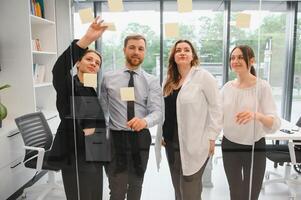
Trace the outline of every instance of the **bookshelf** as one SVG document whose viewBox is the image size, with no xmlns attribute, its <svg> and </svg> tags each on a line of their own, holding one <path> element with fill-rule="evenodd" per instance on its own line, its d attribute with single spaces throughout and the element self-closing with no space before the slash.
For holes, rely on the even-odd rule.
<svg viewBox="0 0 301 200">
<path fill-rule="evenodd" d="M 42 0 L 37 1 L 32 0 L 28 0 L 30 4 L 30 16 L 31 40 L 31 44 L 33 63 L 32 68 L 33 80 L 33 84 L 35 99 L 36 110 L 55 109 L 54 104 L 51 103 L 51 99 L 54 103 L 55 101 L 54 89 L 52 85 L 52 74 L 51 70 L 57 58 L 57 43 L 56 34 L 55 11 L 55 0 Z M 41 8 L 44 12 L 43 14 L 44 18 L 35 15 L 36 13 L 32 11 L 33 2 L 42 2 L 43 7 Z M 42 66 L 44 70 L 36 70 L 36 66 Z M 36 39 L 39 41 L 38 48 L 36 48 L 35 43 Z M 40 79 L 36 80 L 38 76 Z M 44 74 L 39 74 L 41 72 Z"/>
</svg>

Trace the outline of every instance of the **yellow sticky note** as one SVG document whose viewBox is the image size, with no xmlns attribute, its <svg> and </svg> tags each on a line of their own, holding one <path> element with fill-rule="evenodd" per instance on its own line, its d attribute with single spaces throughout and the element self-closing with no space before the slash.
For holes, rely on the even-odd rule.
<svg viewBox="0 0 301 200">
<path fill-rule="evenodd" d="M 83 74 L 83 78 L 84 86 L 87 87 L 92 87 L 96 88 L 97 86 L 97 74 L 85 73 Z"/>
<path fill-rule="evenodd" d="M 122 0 L 108 0 L 109 11 L 110 10 L 112 12 L 122 12 L 123 10 L 123 5 Z"/>
<path fill-rule="evenodd" d="M 179 28 L 178 23 L 166 23 L 165 26 L 165 37 L 174 38 L 179 36 Z"/>
<path fill-rule="evenodd" d="M 107 26 L 109 27 L 105 30 L 110 31 L 116 31 L 116 28 L 114 23 L 110 22 L 106 23 L 102 23 L 102 26 Z"/>
<path fill-rule="evenodd" d="M 249 14 L 243 13 L 239 13 L 236 17 L 236 26 L 239 28 L 249 28 L 250 26 L 251 15 Z"/>
<path fill-rule="evenodd" d="M 124 88 L 120 88 L 120 93 L 122 102 L 123 101 L 135 101 L 134 87 L 122 87 Z"/>
<path fill-rule="evenodd" d="M 178 10 L 178 12 L 192 12 L 192 0 L 177 0 Z"/>
<path fill-rule="evenodd" d="M 81 21 L 82 24 L 89 23 L 90 23 L 94 20 L 93 11 L 92 13 L 92 8 L 85 8 L 87 9 L 83 9 L 79 10 L 79 14 Z"/>
</svg>

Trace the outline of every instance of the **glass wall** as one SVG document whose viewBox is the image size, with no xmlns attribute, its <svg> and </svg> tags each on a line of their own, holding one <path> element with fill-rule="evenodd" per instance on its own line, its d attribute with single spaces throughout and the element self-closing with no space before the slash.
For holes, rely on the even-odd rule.
<svg viewBox="0 0 301 200">
<path fill-rule="evenodd" d="M 244 195 L 256 187 L 260 199 L 286 200 L 292 194 L 290 189 L 297 189 L 297 199 L 301 199 L 299 182 L 295 185 L 265 184 L 274 178 L 272 172 L 286 175 L 290 168 L 293 173 L 292 165 L 279 165 L 270 158 L 265 150 L 282 140 L 281 144 L 286 145 L 296 134 L 283 133 L 280 129 L 296 130 L 291 128 L 301 115 L 301 1 L 267 0 L 192 0 L 193 6 L 192 12 L 179 12 L 177 0 L 123 0 L 123 11 L 113 12 L 109 9 L 108 0 L 2 0 L 0 8 L 0 26 L 5 28 L 0 33 L 0 173 L 7 181 L 0 183 L 0 199 L 18 199 L 24 188 L 34 182 L 37 186 L 43 183 L 48 184 L 45 188 L 53 187 L 54 176 L 60 190 L 54 190 L 47 194 L 47 199 L 66 199 L 66 193 L 73 200 L 82 195 L 81 200 L 89 197 L 85 192 L 92 188 L 94 195 L 91 199 L 110 199 L 109 169 L 104 170 L 103 166 L 107 166 L 109 158 L 103 162 L 98 161 L 95 155 L 108 151 L 104 157 L 119 154 L 115 175 L 127 167 L 135 172 L 141 179 L 141 168 L 133 166 L 141 161 L 136 150 L 138 142 L 119 135 L 122 139 L 114 147 L 123 147 L 117 153 L 110 149 L 109 132 L 107 128 L 109 118 L 114 126 L 123 120 L 122 126 L 110 130 L 134 132 L 128 124 L 128 104 L 120 100 L 132 93 L 127 91 L 124 96 L 124 89 L 132 89 L 128 80 L 124 82 L 116 76 L 108 78 L 118 84 L 124 84 L 115 90 L 114 97 L 123 107 L 107 115 L 109 98 L 104 99 L 101 93 L 110 89 L 101 87 L 104 73 L 125 67 L 124 39 L 127 35 L 137 33 L 144 35 L 147 41 L 145 58 L 141 66 L 146 72 L 161 80 L 160 85 L 166 79 L 170 50 L 177 39 L 186 39 L 192 42 L 200 59 L 200 66 L 211 73 L 217 82 L 220 93 L 225 85 L 224 80 L 229 80 L 236 92 L 250 89 L 253 96 L 249 98 L 239 92 L 241 100 L 234 95 L 226 96 L 230 100 L 224 104 L 224 117 L 229 116 L 229 123 L 224 123 L 223 131 L 216 138 L 214 155 L 208 159 L 202 180 L 203 188 L 202 195 L 203 199 L 230 199 L 231 189 L 239 187 Z M 232 66 L 227 51 L 231 52 L 234 47 L 243 44 L 251 46 L 255 53 L 255 67 L 259 78 L 265 80 L 271 87 L 272 97 L 275 101 L 278 116 L 288 119 L 289 114 L 291 123 L 282 119 L 283 125 L 273 134 L 267 133 L 260 121 L 259 129 L 255 122 L 256 112 L 264 99 L 257 99 L 262 85 L 254 83 L 251 87 L 240 88 L 234 81 L 240 74 L 233 69 L 225 70 L 226 66 Z M 142 132 L 150 128 L 149 139 L 146 143 L 150 148 L 147 166 L 142 187 L 141 200 L 166 199 L 175 199 L 174 182 L 169 164 L 168 156 L 163 145 L 161 151 L 162 158 L 160 170 L 157 169 L 154 145 L 158 127 L 143 126 Z M 72 42 L 83 37 L 91 23 L 82 23 L 79 13 L 86 9 L 90 9 L 93 18 L 98 15 L 107 23 L 114 23 L 114 30 L 108 30 L 97 40 L 88 44 Z M 28 144 L 21 130 L 17 128 L 15 119 L 28 113 L 43 113 L 46 119 L 41 125 L 49 125 L 47 137 L 39 137 L 35 131 Z M 48 138 L 43 165 L 55 170 L 51 173 L 41 170 L 38 165 L 32 170 L 26 160 L 33 152 L 24 150 L 23 145 L 30 145 L 38 138 Z M 200 158 L 194 153 L 210 143 L 208 135 L 203 136 L 205 142 L 190 151 L 202 130 L 196 128 L 187 133 L 187 139 L 190 133 L 196 133 L 190 144 L 180 147 L 180 143 L 173 144 L 175 148 L 173 153 L 185 149 L 193 158 L 186 163 L 188 168 L 194 165 L 195 158 Z M 226 127 L 231 123 L 237 125 L 238 113 L 246 111 L 252 119 L 234 131 L 234 141 Z M 212 101 L 204 97 L 202 112 L 194 113 L 189 122 L 196 120 L 196 126 L 201 123 L 200 117 L 194 117 L 200 113 L 206 113 L 206 108 Z M 297 4 L 296 43 L 292 42 L 291 34 L 293 14 Z M 153 101 L 153 97 L 148 97 L 148 88 L 141 91 L 142 103 L 133 104 L 139 107 Z M 43 195 L 44 185 L 42 191 L 24 190 L 28 199 L 35 199 L 39 195 Z M 194 112 L 201 99 L 191 97 L 192 101 L 187 101 L 187 108 Z M 211 86 L 206 84 L 193 84 L 194 88 L 205 90 Z M 85 47 L 97 50 L 101 56 L 94 52 L 83 55 Z M 288 79 L 286 72 L 292 70 L 294 74 L 293 79 Z M 231 58 L 243 63 L 241 54 Z M 117 120 L 112 120 L 112 115 L 125 114 Z M 109 142 L 99 148 L 93 149 L 94 145 L 104 144 L 104 141 Z M 208 146 L 201 154 L 207 159 Z M 94 70 L 83 62 L 93 62 Z M 226 111 L 230 107 L 238 112 L 232 113 Z M 177 165 L 180 174 L 184 172 L 182 166 Z M 205 125 L 211 120 L 210 116 L 206 116 Z M 288 156 L 288 146 L 282 146 Z M 290 59 L 294 59 L 294 66 L 290 65 Z M 261 182 L 265 185 L 265 190 L 261 190 Z M 250 175 L 255 182 L 250 185 Z M 234 169 L 237 163 L 244 165 Z M 178 137 L 179 131 L 171 132 Z M 129 146 L 132 151 L 125 155 Z M 158 82 L 157 93 L 161 91 Z M 38 141 L 35 147 L 42 147 Z M 282 97 L 292 95 L 292 99 Z M 178 154 L 179 162 L 183 156 Z M 191 180 L 190 176 L 181 178 Z M 96 68 L 101 62 L 101 69 Z M 34 5 L 37 1 L 42 5 Z M 210 128 L 202 132 L 210 132 Z M 124 140 L 128 146 L 124 147 Z M 239 199 L 248 199 L 240 196 Z"/>
<path fill-rule="evenodd" d="M 281 103 L 283 91 L 285 63 L 284 54 L 285 56 L 286 42 L 286 6 L 285 2 L 278 1 L 272 2 L 274 1 L 269 2 L 263 1 L 261 4 L 261 9 L 259 2 L 235 1 L 231 3 L 231 6 L 230 51 L 234 45 L 245 44 L 249 45 L 255 50 L 256 62 L 255 66 L 258 76 L 263 79 L 268 81 L 272 85 L 273 96 L 276 101 L 278 112 L 281 115 Z M 245 16 L 249 22 L 248 24 L 240 24 L 240 18 L 244 18 Z M 230 71 L 230 79 L 233 79 L 233 75 Z"/>
<path fill-rule="evenodd" d="M 102 44 L 101 49 L 103 56 L 104 60 L 103 67 L 104 71 L 113 70 L 124 67 L 123 40 L 127 35 L 136 33 L 144 35 L 146 39 L 147 43 L 147 50 L 144 62 L 143 61 L 142 67 L 145 71 L 149 73 L 159 77 L 160 69 L 160 63 L 159 59 L 160 53 L 160 6 L 159 2 L 124 2 L 124 12 L 110 12 L 107 3 L 101 3 L 101 17 L 107 22 L 114 22 L 117 31 L 108 31 L 102 39 Z"/>
<path fill-rule="evenodd" d="M 193 1 L 193 12 L 179 13 L 176 1 L 146 1 L 142 2 L 124 2 L 124 12 L 110 12 L 107 2 L 94 2 L 94 9 L 107 22 L 114 22 L 117 30 L 113 32 L 107 31 L 104 35 L 100 45 L 96 47 L 102 52 L 103 60 L 103 71 L 113 71 L 124 66 L 123 38 L 127 35 L 133 33 L 140 33 L 146 36 L 148 44 L 146 58 L 142 66 L 146 71 L 158 77 L 166 78 L 169 52 L 175 41 L 179 39 L 189 39 L 196 48 L 201 61 L 200 66 L 208 70 L 216 79 L 220 88 L 223 86 L 223 72 L 225 51 L 225 47 L 231 51 L 235 46 L 243 44 L 251 46 L 255 53 L 256 61 L 254 65 L 258 77 L 266 81 L 271 85 L 272 95 L 276 102 L 278 115 L 281 116 L 281 107 L 285 82 L 284 74 L 286 67 L 285 61 L 287 34 L 287 3 L 282 1 Z M 207 178 L 215 175 L 219 177 L 219 183 L 212 182 L 204 180 L 204 189 L 203 198 L 214 199 L 219 199 L 217 190 L 221 184 L 228 186 L 229 174 L 223 169 L 225 162 L 219 160 L 223 155 L 220 147 L 217 147 L 217 155 L 214 160 L 222 167 L 213 166 L 213 172 L 211 161 L 208 165 L 209 171 L 205 172 Z M 260 152 L 260 157 L 254 154 L 248 154 L 249 161 L 245 167 L 251 170 L 250 175 L 255 180 L 260 179 L 256 184 L 244 189 L 245 195 L 251 188 L 258 188 L 263 180 L 263 173 L 256 170 L 258 162 L 266 162 L 269 168 L 274 164 L 265 158 L 264 152 Z M 141 199 L 146 199 L 155 197 L 148 192 L 151 189 L 162 191 L 151 183 L 156 176 L 153 172 L 153 166 L 149 163 Z M 169 184 L 167 193 L 160 193 L 166 199 L 174 198 L 170 177 L 164 180 L 159 172 L 160 181 Z M 227 33 L 225 29 L 228 24 L 230 33 L 229 46 L 225 45 L 224 39 Z M 175 25 L 176 34 L 170 36 L 167 29 L 170 24 Z M 258 103 L 254 100 L 249 110 L 254 112 Z M 251 140 L 258 141 L 257 128 L 253 133 Z M 230 69 L 229 80 L 235 79 L 235 74 Z M 227 196 L 231 195 L 227 186 L 222 194 Z M 230 12 L 230 21 L 225 21 L 226 11 Z M 238 153 L 237 157 L 244 155 L 242 151 Z M 246 178 L 250 174 L 241 173 Z M 166 161 L 163 169 L 168 167 Z M 259 196 L 265 198 L 266 193 Z M 269 138 L 268 144 L 272 143 Z M 104 188 L 105 193 L 109 192 Z M 163 74 L 159 74 L 162 69 Z M 151 173 L 152 178 L 148 177 Z"/>
<path fill-rule="evenodd" d="M 163 77 L 166 77 L 166 73 L 168 62 L 169 50 L 177 39 L 186 39 L 192 42 L 196 49 L 200 60 L 200 66 L 212 73 L 217 80 L 221 88 L 222 85 L 222 71 L 223 63 L 222 65 L 223 51 L 223 16 L 224 4 L 219 1 L 206 2 L 202 1 L 193 1 L 193 8 L 192 12 L 186 12 L 180 13 L 177 9 L 177 2 L 165 1 L 164 4 L 163 20 L 164 28 L 163 55 Z M 176 23 L 179 30 L 178 36 L 166 36 L 166 25 L 170 23 Z"/>
</svg>

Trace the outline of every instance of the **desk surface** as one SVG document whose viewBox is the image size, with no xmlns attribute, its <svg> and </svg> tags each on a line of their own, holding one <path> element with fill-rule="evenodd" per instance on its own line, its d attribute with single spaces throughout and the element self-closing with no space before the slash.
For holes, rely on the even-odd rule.
<svg viewBox="0 0 301 200">
<path fill-rule="evenodd" d="M 285 133 L 279 130 L 272 134 L 268 134 L 264 137 L 267 139 L 272 140 L 301 140 L 301 128 L 299 128 L 294 124 L 291 123 L 286 120 L 282 119 L 281 122 L 281 128 L 279 129 L 286 129 L 292 132 L 292 134 Z"/>
<path fill-rule="evenodd" d="M 301 140 L 301 128 L 298 128 L 295 124 L 291 124 L 293 123 L 286 121 L 288 120 L 281 119 L 281 126 L 280 130 L 276 131 L 275 133 L 270 134 L 266 134 L 265 137 L 268 140 Z M 294 133 L 292 134 L 285 133 L 281 131 L 279 131 L 282 129 L 286 129 L 292 132 Z M 220 136 L 219 134 L 218 139 L 222 139 L 223 135 L 223 131 L 221 131 Z"/>
</svg>

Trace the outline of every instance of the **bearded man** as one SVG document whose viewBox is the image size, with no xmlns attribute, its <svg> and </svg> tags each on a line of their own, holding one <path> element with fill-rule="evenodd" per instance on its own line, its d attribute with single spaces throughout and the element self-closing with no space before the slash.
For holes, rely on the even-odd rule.
<svg viewBox="0 0 301 200">
<path fill-rule="evenodd" d="M 141 67 L 145 56 L 146 48 L 146 39 L 141 35 L 130 35 L 125 38 L 124 43 L 125 66 L 117 70 L 105 73 L 101 85 L 101 92 L 103 97 L 106 102 L 109 118 L 108 122 L 112 141 L 111 143 L 112 151 L 112 161 L 106 167 L 106 172 L 109 178 L 110 200 L 139 200 L 141 196 L 142 187 L 144 175 L 146 169 L 149 156 L 149 150 L 151 143 L 151 137 L 149 128 L 161 122 L 163 117 L 162 108 L 163 97 L 159 79 L 144 71 Z"/>
</svg>

